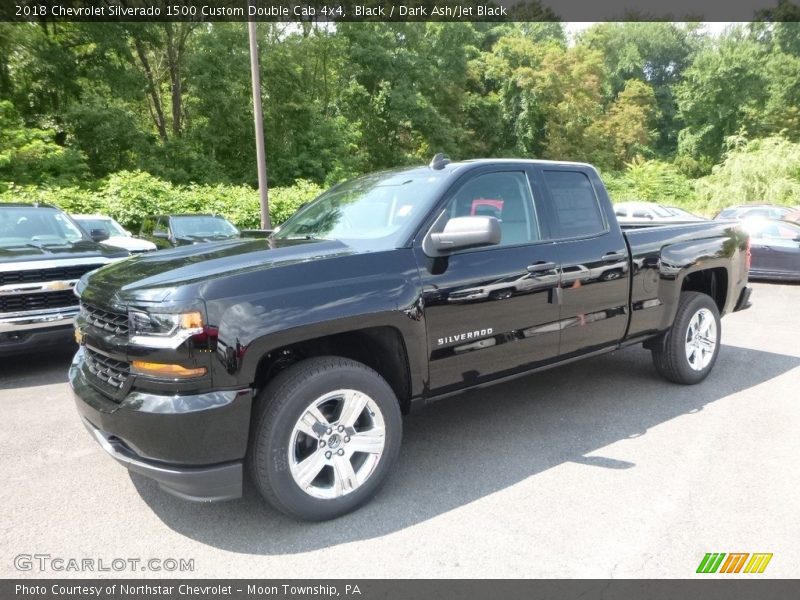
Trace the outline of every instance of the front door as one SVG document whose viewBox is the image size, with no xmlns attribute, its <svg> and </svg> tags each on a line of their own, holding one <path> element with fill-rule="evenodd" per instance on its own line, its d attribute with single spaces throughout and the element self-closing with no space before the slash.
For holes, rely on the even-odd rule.
<svg viewBox="0 0 800 600">
<path fill-rule="evenodd" d="M 445 257 L 433 258 L 426 256 L 419 245 L 415 250 L 423 282 L 423 298 L 430 356 L 430 394 L 442 393 L 531 368 L 557 358 L 559 349 L 559 308 L 557 292 L 559 281 L 559 261 L 555 244 L 551 242 L 542 202 L 533 194 L 527 169 L 516 166 L 503 170 L 495 166 L 471 174 L 454 186 L 445 208 L 451 218 L 478 214 L 499 218 L 502 235 L 500 244 L 490 247 L 459 251 Z"/>
</svg>

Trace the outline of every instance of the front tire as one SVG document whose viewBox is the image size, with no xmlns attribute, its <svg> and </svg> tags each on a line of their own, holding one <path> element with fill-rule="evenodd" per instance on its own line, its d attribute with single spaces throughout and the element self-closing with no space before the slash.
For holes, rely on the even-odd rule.
<svg viewBox="0 0 800 600">
<path fill-rule="evenodd" d="M 655 368 L 663 377 L 672 382 L 689 385 L 698 383 L 706 378 L 713 368 L 719 353 L 721 330 L 719 311 L 717 305 L 711 297 L 705 294 L 696 292 L 682 292 L 673 325 L 658 344 L 652 348 L 652 357 Z"/>
<path fill-rule="evenodd" d="M 402 431 L 402 420 L 397 399 L 391 388 L 379 374 L 362 363 L 340 357 L 321 357 L 306 360 L 289 367 L 269 383 L 259 396 L 257 414 L 252 435 L 249 460 L 252 479 L 257 489 L 271 505 L 288 515 L 303 520 L 320 521 L 338 517 L 356 509 L 373 497 L 387 477 L 399 453 Z"/>
</svg>

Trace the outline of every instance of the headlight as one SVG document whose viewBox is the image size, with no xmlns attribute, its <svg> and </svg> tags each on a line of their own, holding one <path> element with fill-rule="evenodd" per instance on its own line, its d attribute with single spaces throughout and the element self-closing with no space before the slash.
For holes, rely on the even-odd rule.
<svg viewBox="0 0 800 600">
<path fill-rule="evenodd" d="M 181 313 L 152 313 L 130 309 L 129 314 L 129 325 L 132 336 L 130 341 L 134 344 L 154 348 L 176 348 L 192 336 L 204 332 L 204 326 L 201 311 L 192 311 Z"/>
</svg>

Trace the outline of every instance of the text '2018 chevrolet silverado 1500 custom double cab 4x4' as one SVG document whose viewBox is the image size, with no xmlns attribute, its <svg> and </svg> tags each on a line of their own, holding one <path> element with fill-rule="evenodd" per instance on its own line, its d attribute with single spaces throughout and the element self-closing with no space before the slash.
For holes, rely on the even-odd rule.
<svg viewBox="0 0 800 600">
<path fill-rule="evenodd" d="M 77 322 L 82 345 L 69 371 L 82 420 L 104 449 L 129 469 L 156 480 L 166 491 L 191 500 L 217 500 L 239 497 L 246 467 L 257 489 L 277 508 L 300 519 L 330 519 L 358 507 L 375 493 L 397 458 L 401 439 L 401 414 L 435 398 L 638 343 L 652 350 L 656 370 L 673 383 L 696 384 L 712 370 L 720 348 L 720 315 L 747 307 L 747 237 L 735 223 L 706 222 L 622 231 L 596 169 L 584 164 L 519 160 L 481 160 L 452 163 L 438 156 L 429 166 L 375 173 L 336 186 L 299 211 L 267 240 L 238 240 L 178 248 L 138 257 L 99 270 L 78 282 L 82 310 Z"/>
<path fill-rule="evenodd" d="M 94 242 L 63 212 L 51 206 L 21 203 L 0 203 L 0 357 L 57 345 L 72 344 L 74 318 L 78 312 L 78 301 L 72 288 L 83 274 L 129 255 L 127 251 L 107 248 Z"/>
</svg>

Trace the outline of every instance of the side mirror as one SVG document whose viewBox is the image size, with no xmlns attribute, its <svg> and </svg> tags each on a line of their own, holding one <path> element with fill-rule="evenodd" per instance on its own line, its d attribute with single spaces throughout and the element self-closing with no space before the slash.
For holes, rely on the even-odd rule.
<svg viewBox="0 0 800 600">
<path fill-rule="evenodd" d="M 158 238 L 164 239 L 168 239 L 169 237 L 168 233 L 160 231 L 152 233 L 153 237 Z"/>
<path fill-rule="evenodd" d="M 95 242 L 101 242 L 109 239 L 110 235 L 106 230 L 102 229 L 91 229 L 89 233 L 91 239 Z"/>
<path fill-rule="evenodd" d="M 431 233 L 425 241 L 424 249 L 430 256 L 440 256 L 456 250 L 494 245 L 500 243 L 501 239 L 500 221 L 496 217 L 484 216 L 467 216 L 452 218 L 448 220 L 443 230 L 439 233 Z"/>
</svg>

